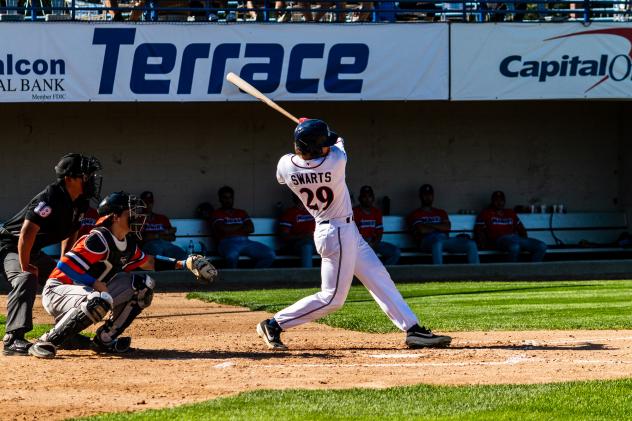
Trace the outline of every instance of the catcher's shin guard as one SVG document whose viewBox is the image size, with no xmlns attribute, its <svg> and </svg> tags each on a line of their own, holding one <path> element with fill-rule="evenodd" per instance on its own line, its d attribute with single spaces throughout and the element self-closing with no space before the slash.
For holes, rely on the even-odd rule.
<svg viewBox="0 0 632 421">
<path fill-rule="evenodd" d="M 131 300 L 122 303 L 116 306 L 113 310 L 110 318 L 99 330 L 94 342 L 100 342 L 106 346 L 116 340 L 141 312 L 145 308 L 151 304 L 153 297 L 153 289 L 156 283 L 152 278 L 145 274 L 132 274 L 132 288 L 134 292 Z"/>
<path fill-rule="evenodd" d="M 60 345 L 67 339 L 73 336 L 93 324 L 101 321 L 112 307 L 112 297 L 106 292 L 100 292 L 94 291 L 88 296 L 86 301 L 79 306 L 69 310 L 59 322 L 46 334 L 42 338 L 42 340 L 49 342 L 56 346 Z"/>
</svg>

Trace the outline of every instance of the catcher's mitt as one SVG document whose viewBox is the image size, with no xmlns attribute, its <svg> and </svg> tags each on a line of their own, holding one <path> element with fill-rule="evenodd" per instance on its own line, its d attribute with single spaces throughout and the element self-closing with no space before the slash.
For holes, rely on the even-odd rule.
<svg viewBox="0 0 632 421">
<path fill-rule="evenodd" d="M 205 256 L 199 255 L 194 254 L 189 256 L 186 260 L 186 268 L 192 272 L 198 281 L 207 283 L 209 284 L 214 282 L 218 274 L 217 270 Z"/>
</svg>

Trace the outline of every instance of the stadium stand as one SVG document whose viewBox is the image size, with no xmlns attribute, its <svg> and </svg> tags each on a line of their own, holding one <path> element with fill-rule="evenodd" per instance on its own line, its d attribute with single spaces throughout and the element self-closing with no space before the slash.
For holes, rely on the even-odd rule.
<svg viewBox="0 0 632 421">
<path fill-rule="evenodd" d="M 631 14 L 631 0 L 608 0 L 596 2 L 588 0 L 561 0 L 553 3 L 542 0 L 535 0 L 527 2 L 490 3 L 459 0 L 447 0 L 443 2 L 388 1 L 374 2 L 375 7 L 361 11 L 362 2 L 347 2 L 343 0 L 332 0 L 337 4 L 324 15 L 322 22 L 333 22 L 343 14 L 345 22 L 447 21 L 468 22 L 504 21 L 515 22 L 578 21 L 586 22 L 599 21 L 629 21 Z M 308 4 L 313 16 L 320 16 L 322 2 L 314 0 L 302 2 L 279 2 L 268 0 L 256 2 L 256 6 L 244 0 L 220 2 L 209 0 L 181 1 L 177 0 L 121 2 L 117 7 L 107 7 L 102 3 L 95 1 L 77 0 L 29 1 L 19 6 L 16 0 L 5 0 L 0 8 L 0 21 L 33 20 L 109 20 L 115 14 L 111 11 L 121 12 L 123 18 L 129 20 L 182 22 L 186 21 L 227 22 L 239 21 L 246 22 L 255 20 L 267 22 L 274 22 L 287 11 L 291 17 L 277 20 L 294 22 L 306 20 L 301 8 Z M 358 18 L 365 13 L 370 13 L 369 18 Z"/>
</svg>

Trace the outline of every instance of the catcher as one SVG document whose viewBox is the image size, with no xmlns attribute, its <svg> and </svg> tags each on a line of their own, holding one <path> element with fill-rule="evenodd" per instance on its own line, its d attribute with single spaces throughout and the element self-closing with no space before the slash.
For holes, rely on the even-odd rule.
<svg viewBox="0 0 632 421">
<path fill-rule="evenodd" d="M 99 217 L 95 228 L 78 240 L 69 252 L 63 256 L 45 284 L 42 295 L 42 302 L 46 311 L 55 318 L 56 325 L 29 348 L 29 354 L 41 358 L 54 358 L 58 348 L 64 341 L 93 324 L 99 323 L 110 313 L 109 317 L 97 330 L 92 343 L 97 352 L 112 353 L 122 353 L 131 350 L 131 338 L 120 336 L 138 315 L 151 304 L 156 281 L 146 274 L 131 271 L 138 268 L 149 270 L 174 269 L 188 269 L 200 280 L 213 281 L 217 274 L 216 268 L 205 258 L 198 255 L 192 255 L 181 261 L 160 256 L 145 255 L 138 246 L 134 233 L 138 239 L 146 218 L 144 202 L 134 196 L 124 192 L 117 192 L 109 195 L 101 202 L 97 210 Z"/>
</svg>

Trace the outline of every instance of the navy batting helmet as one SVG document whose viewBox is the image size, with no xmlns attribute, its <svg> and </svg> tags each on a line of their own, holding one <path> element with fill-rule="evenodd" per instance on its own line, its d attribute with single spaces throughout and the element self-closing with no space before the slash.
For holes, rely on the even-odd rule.
<svg viewBox="0 0 632 421">
<path fill-rule="evenodd" d="M 339 136 L 334 132 L 330 130 L 328 126 L 324 121 L 317 119 L 305 119 L 300 122 L 295 129 L 294 134 L 294 139 L 298 149 L 302 152 L 314 155 L 319 155 L 321 152 L 323 147 L 328 147 L 333 145 L 336 143 Z"/>
<path fill-rule="evenodd" d="M 129 221 L 130 230 L 139 237 L 147 217 L 146 206 L 142 200 L 131 194 L 122 191 L 109 194 L 103 199 L 97 208 L 97 212 L 100 217 L 96 225 L 102 225 L 113 214 L 119 215 L 127 210 L 130 216 Z"/>
</svg>

